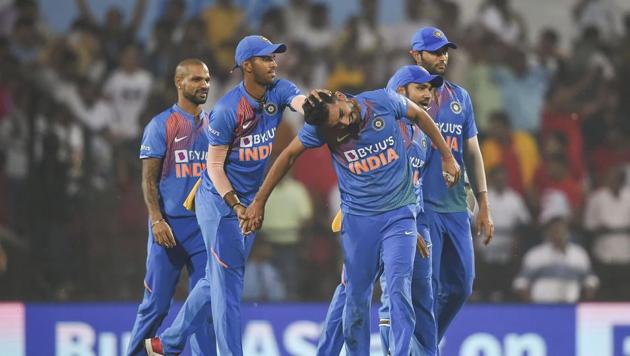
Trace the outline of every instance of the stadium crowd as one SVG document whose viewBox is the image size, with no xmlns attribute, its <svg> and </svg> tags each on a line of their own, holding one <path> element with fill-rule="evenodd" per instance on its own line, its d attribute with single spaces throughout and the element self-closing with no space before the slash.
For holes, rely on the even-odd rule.
<svg viewBox="0 0 630 356">
<path fill-rule="evenodd" d="M 329 6 L 323 1 L 291 0 L 283 7 L 267 6 L 253 29 L 244 10 L 228 0 L 219 0 L 193 17 L 186 16 L 186 0 L 168 0 L 147 41 L 139 42 L 138 29 L 146 10 L 146 0 L 135 0 L 135 9 L 128 20 L 118 8 L 110 8 L 102 22 L 92 14 L 88 0 L 75 0 L 80 14 L 66 33 L 52 35 L 36 0 L 18 0 L 0 10 L 0 259 L 0 299 L 42 300 L 138 300 L 144 269 L 147 221 L 140 188 L 139 138 L 146 122 L 177 100 L 172 76 L 174 65 L 184 58 L 198 57 L 208 64 L 211 72 L 210 96 L 206 109 L 241 77 L 231 72 L 236 44 L 245 34 L 258 33 L 288 46 L 288 52 L 279 57 L 279 76 L 293 80 L 305 93 L 314 87 L 353 92 L 384 87 L 389 76 L 402 64 L 410 64 L 409 39 L 421 25 L 439 26 L 459 48 L 453 50 L 447 77 L 467 89 L 472 97 L 488 181 L 495 236 L 490 246 L 476 246 L 477 269 L 473 302 L 574 302 L 580 300 L 630 300 L 630 181 L 627 176 L 630 165 L 630 90 L 623 80 L 630 77 L 630 14 L 621 14 L 604 0 L 576 0 L 572 12 L 579 35 L 564 52 L 559 34 L 551 26 L 534 38 L 528 38 L 527 23 L 507 0 L 484 0 L 473 22 L 463 25 L 458 4 L 447 0 L 405 0 L 405 18 L 392 25 L 378 23 L 378 0 L 360 0 L 360 11 L 347 19 L 340 29 L 332 26 Z M 336 235 L 330 231 L 330 221 L 339 206 L 336 180 L 326 147 L 306 152 L 269 199 L 265 223 L 246 269 L 244 299 L 262 301 L 327 301 L 339 279 L 341 257 Z M 277 153 L 291 140 L 303 122 L 301 116 L 287 111 L 273 150 Z"/>
</svg>

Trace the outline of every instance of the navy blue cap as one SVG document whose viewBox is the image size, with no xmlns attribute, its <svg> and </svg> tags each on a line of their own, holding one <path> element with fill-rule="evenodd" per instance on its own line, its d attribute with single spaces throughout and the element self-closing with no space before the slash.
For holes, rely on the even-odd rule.
<svg viewBox="0 0 630 356">
<path fill-rule="evenodd" d="M 253 57 L 260 56 L 267 56 L 276 53 L 282 53 L 287 50 L 287 46 L 284 44 L 275 44 L 263 36 L 257 35 L 251 35 L 243 38 L 237 45 L 235 53 L 235 68 L 241 65 L 243 61 L 247 60 Z"/>
<path fill-rule="evenodd" d="M 445 46 L 452 48 L 458 48 L 454 43 L 448 41 L 448 40 L 444 33 L 439 29 L 435 27 L 423 27 L 416 32 L 413 36 L 411 42 L 411 46 L 412 50 L 419 51 L 436 51 L 441 48 Z"/>
<path fill-rule="evenodd" d="M 443 78 L 438 75 L 432 75 L 424 68 L 418 65 L 407 65 L 398 69 L 394 75 L 390 79 L 387 84 L 387 89 L 395 91 L 399 87 L 403 87 L 410 83 L 415 83 L 419 84 L 426 83 L 430 83 L 434 87 L 440 87 L 443 83 Z"/>
</svg>

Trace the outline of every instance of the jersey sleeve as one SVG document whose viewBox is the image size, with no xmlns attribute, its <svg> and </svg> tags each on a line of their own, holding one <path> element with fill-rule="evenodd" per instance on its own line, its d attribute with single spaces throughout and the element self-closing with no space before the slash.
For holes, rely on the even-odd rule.
<svg viewBox="0 0 630 356">
<path fill-rule="evenodd" d="M 393 91 L 389 90 L 384 90 L 390 102 L 392 110 L 393 110 L 395 118 L 398 120 L 404 117 L 406 117 L 407 113 L 408 105 L 408 99 L 397 93 Z"/>
<path fill-rule="evenodd" d="M 464 125 L 464 140 L 477 136 L 478 132 L 474 116 L 474 110 L 471 99 L 468 93 L 465 93 L 464 102 L 465 109 L 464 114 L 465 114 Z"/>
<path fill-rule="evenodd" d="M 324 140 L 320 131 L 314 126 L 309 124 L 305 124 L 300 130 L 298 134 L 298 138 L 306 148 L 312 148 L 319 147 L 325 144 L 325 140 Z"/>
<path fill-rule="evenodd" d="M 224 145 L 230 145 L 234 138 L 234 133 L 236 125 L 236 116 L 235 111 L 230 109 L 225 106 L 220 104 L 210 113 L 206 133 L 208 139 L 209 145 L 217 146 Z"/>
<path fill-rule="evenodd" d="M 296 96 L 301 94 L 299 89 L 293 82 L 286 80 L 282 79 L 277 82 L 277 88 L 282 107 L 288 107 L 295 111 L 295 108 L 292 108 L 290 105 L 292 101 Z"/>
<path fill-rule="evenodd" d="M 141 143 L 139 159 L 152 158 L 162 158 L 165 156 L 166 148 L 166 129 L 163 121 L 154 119 L 149 122 L 149 124 L 145 127 Z"/>
</svg>

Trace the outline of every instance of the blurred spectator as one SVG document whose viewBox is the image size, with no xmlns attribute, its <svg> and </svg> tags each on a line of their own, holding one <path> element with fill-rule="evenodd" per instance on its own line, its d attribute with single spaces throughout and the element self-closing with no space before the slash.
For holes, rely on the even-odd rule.
<svg viewBox="0 0 630 356">
<path fill-rule="evenodd" d="M 286 24 L 286 28 L 289 34 L 304 33 L 309 23 L 309 19 L 312 15 L 312 5 L 310 0 L 289 0 L 286 6 L 279 10 L 283 17 Z M 279 33 L 276 35 L 283 35 Z"/>
<path fill-rule="evenodd" d="M 287 37 L 289 37 L 286 28 L 286 21 L 281 11 L 280 7 L 272 6 L 266 10 L 263 14 L 261 19 L 261 23 L 259 27 L 259 32 L 260 34 L 269 38 L 273 38 L 277 42 L 285 42 Z"/>
<path fill-rule="evenodd" d="M 570 64 L 572 74 L 576 76 L 586 76 L 591 71 L 595 71 L 598 76 L 596 79 L 603 78 L 607 80 L 612 80 L 615 76 L 615 69 L 609 56 L 609 48 L 603 41 L 600 33 L 598 29 L 594 27 L 585 27 L 580 37 L 575 42 L 573 52 L 572 60 Z M 591 83 L 596 85 L 596 82 Z"/>
<path fill-rule="evenodd" d="M 15 22 L 11 38 L 11 53 L 20 63 L 28 65 L 29 64 L 33 64 L 38 60 L 44 43 L 44 39 L 36 30 L 33 20 L 25 17 L 21 17 Z"/>
<path fill-rule="evenodd" d="M 526 30 L 522 17 L 510 7 L 509 0 L 486 0 L 480 7 L 478 18 L 480 23 L 484 30 L 492 34 L 505 44 L 512 46 L 518 46 L 525 42 Z"/>
<path fill-rule="evenodd" d="M 548 156 L 544 156 L 543 164 L 540 165 L 534 177 L 533 192 L 534 206 L 539 206 L 539 202 L 544 201 L 544 196 L 549 191 L 557 190 L 565 194 L 570 204 L 572 211 L 574 217 L 578 217 L 582 208 L 583 200 L 583 189 L 582 182 L 571 175 L 566 156 L 561 153 L 556 153 Z M 540 204 L 540 208 L 544 208 L 544 204 Z"/>
<path fill-rule="evenodd" d="M 384 40 L 383 44 L 388 51 L 394 51 L 404 57 L 406 61 L 396 63 L 395 69 L 410 62 L 408 52 L 410 45 L 410 40 L 416 31 L 423 26 L 430 24 L 429 14 L 424 11 L 430 1 L 418 0 L 404 0 L 404 18 L 400 21 L 382 26 L 380 30 Z M 451 38 L 450 33 L 444 29 L 443 30 Z"/>
<path fill-rule="evenodd" d="M 265 218 L 265 223 L 262 231 L 266 237 L 267 242 L 271 245 L 273 252 L 272 263 L 281 273 L 282 279 L 287 286 L 289 299 L 295 299 L 298 295 L 300 259 L 299 250 L 305 228 L 309 227 L 313 214 L 313 208 L 309 194 L 303 184 L 293 178 L 289 174 L 279 183 L 269 198 Z"/>
<path fill-rule="evenodd" d="M 192 17 L 186 24 L 183 36 L 180 42 L 176 44 L 174 50 L 169 67 L 170 74 L 179 62 L 187 58 L 202 58 L 207 65 L 212 76 L 219 78 L 222 82 L 229 73 L 228 71 L 222 71 L 218 69 L 218 62 L 215 56 L 216 52 L 210 47 L 204 35 L 206 26 L 204 20 L 198 17 Z M 172 78 L 167 76 L 170 83 Z"/>
<path fill-rule="evenodd" d="M 328 5 L 324 3 L 315 3 L 310 6 L 309 15 L 305 26 L 299 27 L 295 32 L 291 32 L 291 39 L 294 40 L 303 42 L 303 44 L 316 53 L 331 46 L 335 37 L 335 32 L 330 23 Z"/>
<path fill-rule="evenodd" d="M 273 301 L 283 301 L 287 299 L 287 292 L 284 283 L 286 281 L 270 261 L 271 257 L 274 252 L 270 244 L 267 242 L 264 234 L 260 233 L 257 237 L 256 242 L 253 246 L 252 251 L 245 268 L 244 281 L 242 299 L 246 301 L 254 301 L 258 302 Z"/>
<path fill-rule="evenodd" d="M 544 155 L 559 153 L 568 156 L 571 174 L 576 178 L 582 180 L 585 174 L 584 146 L 583 142 L 582 125 L 580 107 L 583 103 L 580 93 L 588 83 L 589 78 L 577 81 L 569 80 L 564 71 L 556 77 L 556 81 L 550 90 L 543 114 L 541 137 L 543 145 Z"/>
<path fill-rule="evenodd" d="M 481 147 L 485 168 L 487 172 L 498 166 L 504 167 L 507 175 L 508 186 L 522 194 L 531 187 L 534 174 L 540 162 L 540 158 L 536 142 L 533 137 L 529 133 L 522 131 L 512 132 L 509 119 L 504 112 L 499 111 L 492 114 L 490 118 L 488 137 L 482 142 Z"/>
<path fill-rule="evenodd" d="M 469 43 L 469 47 L 471 55 L 471 61 L 469 69 L 464 79 L 465 85 L 469 92 L 473 103 L 475 116 L 475 121 L 478 128 L 482 134 L 486 134 L 490 127 L 489 121 L 492 113 L 501 110 L 502 104 L 502 100 L 500 88 L 494 79 L 494 69 L 498 64 L 498 60 L 500 47 L 491 36 L 486 35 Z"/>
<path fill-rule="evenodd" d="M 4 164 L 1 170 L 7 178 L 7 184 L 8 222 L 9 228 L 18 233 L 24 233 L 27 227 L 28 219 L 28 202 L 26 198 L 28 189 L 29 171 L 29 140 L 30 136 L 29 125 L 29 108 L 35 103 L 29 92 L 24 86 L 21 91 L 15 92 L 15 104 L 10 113 L 0 120 L 0 146 L 4 147 Z"/>
<path fill-rule="evenodd" d="M 511 284 L 517 265 L 516 253 L 518 242 L 518 228 L 530 222 L 530 215 L 522 197 L 514 190 L 508 186 L 506 172 L 500 165 L 490 170 L 487 170 L 489 179 L 488 198 L 492 215 L 495 222 L 494 236 L 491 244 L 481 247 L 479 239 L 476 239 L 478 247 L 476 251 L 480 261 L 477 265 L 478 274 L 485 276 L 476 283 L 483 295 L 483 300 L 498 301 L 503 301 L 507 299 L 511 288 Z"/>
<path fill-rule="evenodd" d="M 559 216 L 549 218 L 545 225 L 545 242 L 529 250 L 525 255 L 521 271 L 513 284 L 514 289 L 518 292 L 523 301 L 530 301 L 538 303 L 574 303 L 584 299 L 588 300 L 593 298 L 599 283 L 598 277 L 592 273 L 590 260 L 587 253 L 582 247 L 570 241 L 571 233 L 566 218 Z"/>
<path fill-rule="evenodd" d="M 555 74 L 561 66 L 565 65 L 567 58 L 566 54 L 563 53 L 559 47 L 559 38 L 558 34 L 554 29 L 548 28 L 544 28 L 541 32 L 536 46 L 534 50 L 538 64 L 547 70 L 550 75 Z"/>
<path fill-rule="evenodd" d="M 576 0 L 573 10 L 573 16 L 578 30 L 583 30 L 588 27 L 596 27 L 600 33 L 607 38 L 617 38 L 621 32 L 621 22 L 619 16 L 620 12 L 617 5 L 616 1 L 612 0 Z"/>
<path fill-rule="evenodd" d="M 184 34 L 184 30 L 186 26 L 187 20 L 185 15 L 186 9 L 186 0 L 168 0 L 159 21 L 162 21 L 170 24 L 170 33 L 169 31 L 170 38 L 170 42 L 178 43 L 182 38 Z"/>
<path fill-rule="evenodd" d="M 505 65 L 500 66 L 495 69 L 494 77 L 500 89 L 502 97 L 502 108 L 510 117 L 513 127 L 517 130 L 524 130 L 533 133 L 537 133 L 540 128 L 542 111 L 545 97 L 549 84 L 549 77 L 546 69 L 536 64 L 529 64 L 525 52 L 518 50 L 513 50 L 510 54 Z"/>
<path fill-rule="evenodd" d="M 176 54 L 176 52 L 172 38 L 172 33 L 174 28 L 174 24 L 165 20 L 159 20 L 154 25 L 151 39 L 147 48 L 147 68 L 158 82 L 164 82 L 171 79 L 170 76 L 172 70 L 171 66 L 176 62 L 172 57 Z"/>
<path fill-rule="evenodd" d="M 216 68 L 216 72 L 228 72 L 234 65 L 234 50 L 241 33 L 245 31 L 245 13 L 242 9 L 232 4 L 232 0 L 217 0 L 214 5 L 207 8 L 202 12 L 201 17 L 205 22 L 206 26 L 207 39 L 214 52 L 218 67 Z"/>
<path fill-rule="evenodd" d="M 111 182 L 112 174 L 114 168 L 112 147 L 111 140 L 111 132 L 115 117 L 115 110 L 112 106 L 102 95 L 98 84 L 86 80 L 82 80 L 78 89 L 67 93 L 65 97 L 59 98 L 65 103 L 81 125 L 85 128 L 85 131 L 88 136 L 86 140 L 87 145 L 86 150 L 89 154 L 89 162 L 85 162 L 87 165 L 86 172 L 89 176 L 91 185 L 97 189 L 103 189 Z"/>
<path fill-rule="evenodd" d="M 127 26 L 123 22 L 123 15 L 122 10 L 115 6 L 110 7 L 105 16 L 105 22 L 99 26 L 98 22 L 87 4 L 86 0 L 75 0 L 81 15 L 81 18 L 91 23 L 99 28 L 103 48 L 108 70 L 113 69 L 117 63 L 121 53 L 128 44 L 135 42 L 137 32 L 145 13 L 146 0 L 137 0 L 132 17 Z"/>
<path fill-rule="evenodd" d="M 100 82 L 104 77 L 106 69 L 106 64 L 99 38 L 98 28 L 89 22 L 78 20 L 73 24 L 73 28 L 68 36 L 68 45 L 73 50 L 77 57 L 77 67 L 76 71 L 78 75 L 86 78 L 94 82 Z"/>
<path fill-rule="evenodd" d="M 604 186 L 592 192 L 588 199 L 584 216 L 584 227 L 589 230 L 593 239 L 592 252 L 596 262 L 596 269 L 602 280 L 602 295 L 608 300 L 630 300 L 630 286 L 627 282 L 630 265 L 630 188 L 626 185 L 626 176 L 624 171 L 620 166 L 608 170 Z"/>
<path fill-rule="evenodd" d="M 588 159 L 591 167 L 592 177 L 596 186 L 600 186 L 609 171 L 617 167 L 630 164 L 630 137 L 627 133 L 615 126 L 610 126 L 607 131 L 605 138 L 602 143 L 594 148 L 590 153 Z"/>
<path fill-rule="evenodd" d="M 130 44 L 123 50 L 119 61 L 120 67 L 111 73 L 104 86 L 104 94 L 111 102 L 115 111 L 115 116 L 111 126 L 111 130 L 117 146 L 117 167 L 120 171 L 119 178 L 125 179 L 127 175 L 127 162 L 136 161 L 137 141 L 140 131 L 140 115 L 148 97 L 153 84 L 153 79 L 150 73 L 141 66 L 140 58 L 141 54 L 138 45 Z"/>
</svg>

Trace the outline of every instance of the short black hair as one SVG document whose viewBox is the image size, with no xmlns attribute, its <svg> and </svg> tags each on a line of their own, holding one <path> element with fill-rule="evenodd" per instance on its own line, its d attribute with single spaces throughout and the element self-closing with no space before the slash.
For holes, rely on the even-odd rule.
<svg viewBox="0 0 630 356">
<path fill-rule="evenodd" d="M 335 102 L 335 99 L 333 95 L 330 95 L 324 92 L 319 92 L 319 99 L 313 95 L 309 95 L 305 101 L 302 107 L 304 111 L 304 116 L 305 122 L 311 125 L 316 126 L 321 126 L 325 125 L 328 121 L 329 116 L 330 112 L 327 104 L 331 104 Z"/>
</svg>

